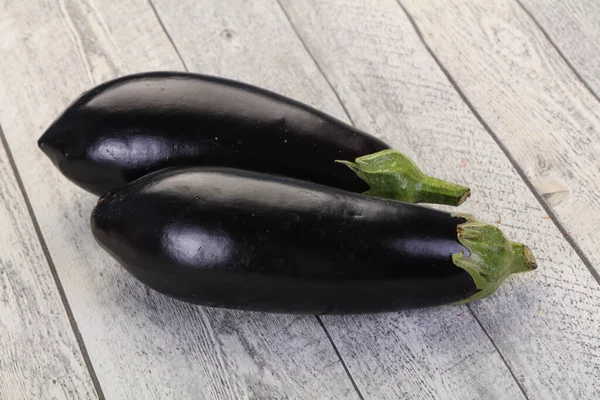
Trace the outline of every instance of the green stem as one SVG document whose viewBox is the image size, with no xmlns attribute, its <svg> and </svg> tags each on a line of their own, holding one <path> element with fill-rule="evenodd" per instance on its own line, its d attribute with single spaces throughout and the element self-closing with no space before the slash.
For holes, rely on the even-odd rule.
<svg viewBox="0 0 600 400">
<path fill-rule="evenodd" d="M 412 203 L 427 203 L 451 205 L 461 205 L 470 194 L 469 188 L 429 176 L 423 173 L 413 161 L 405 155 L 393 149 L 389 149 L 357 158 L 354 162 L 343 160 L 335 160 L 347 166 L 369 185 L 370 189 L 364 194 L 372 196 L 392 199 Z"/>
<path fill-rule="evenodd" d="M 455 304 L 462 304 L 486 297 L 493 293 L 510 274 L 532 271 L 537 268 L 535 259 L 529 248 L 523 244 L 507 239 L 498 227 L 476 220 L 473 216 L 466 214 L 453 214 L 457 217 L 463 218 L 467 221 L 457 226 L 457 236 L 460 243 L 468 250 L 470 254 L 453 254 L 452 259 L 455 264 L 469 273 L 473 279 L 477 290 L 472 296 Z"/>
<path fill-rule="evenodd" d="M 461 205 L 470 195 L 470 189 L 466 187 L 444 181 L 424 174 L 421 189 L 420 189 L 417 203 L 430 203 L 452 205 Z"/>
<path fill-rule="evenodd" d="M 513 249 L 514 257 L 512 265 L 512 273 L 528 272 L 537 268 L 537 264 L 533 254 L 529 248 L 525 245 L 521 243 L 515 242 L 510 242 Z"/>
</svg>

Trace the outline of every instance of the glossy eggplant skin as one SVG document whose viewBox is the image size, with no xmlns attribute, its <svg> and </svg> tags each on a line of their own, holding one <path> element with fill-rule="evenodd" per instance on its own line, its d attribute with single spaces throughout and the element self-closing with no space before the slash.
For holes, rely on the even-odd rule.
<svg viewBox="0 0 600 400">
<path fill-rule="evenodd" d="M 81 187 L 98 195 L 120 187 L 150 172 L 173 166 L 224 166 L 283 175 L 319 183 L 355 192 L 363 192 L 370 188 L 347 167 L 334 161 L 339 159 L 353 161 L 358 157 L 387 149 L 388 145 L 376 138 L 311 107 L 269 91 L 246 84 L 222 78 L 179 72 L 151 72 L 127 76 L 101 84 L 77 98 L 39 139 L 38 144 L 65 176 Z"/>
<path fill-rule="evenodd" d="M 207 306 L 270 312 L 313 314 L 382 312 L 450 303 L 470 297 L 476 290 L 474 282 L 467 272 L 452 263 L 452 253 L 470 252 L 457 241 L 457 224 L 465 221 L 447 213 L 415 205 L 366 196 L 291 178 L 228 168 L 210 167 L 166 168 L 145 176 L 121 189 L 109 193 L 100 199 L 91 216 L 92 231 L 99 244 L 139 280 L 153 289 L 181 300 Z"/>
</svg>

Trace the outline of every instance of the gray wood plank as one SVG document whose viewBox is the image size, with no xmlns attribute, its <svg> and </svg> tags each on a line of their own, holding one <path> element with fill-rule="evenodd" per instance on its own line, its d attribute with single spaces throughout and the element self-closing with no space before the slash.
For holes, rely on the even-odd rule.
<svg viewBox="0 0 600 400">
<path fill-rule="evenodd" d="M 106 397 L 111 399 L 198 398 L 210 399 L 323 398 L 358 398 L 356 393 L 325 333 L 314 318 L 214 310 L 189 306 L 150 291 L 132 278 L 95 244 L 88 227 L 89 213 L 97 199 L 66 181 L 37 148 L 36 140 L 50 123 L 78 94 L 103 80 L 142 70 L 181 69 L 181 63 L 147 2 L 65 1 L 55 2 L 21 2 L 5 1 L 0 4 L 0 46 L 3 56 L 0 66 L 0 118 L 37 218 Z M 207 52 L 202 48 L 205 57 L 217 57 L 218 53 Z"/>
<path fill-rule="evenodd" d="M 518 387 L 498 354 L 466 307 L 446 307 L 441 309 L 371 316 L 329 317 L 323 319 L 341 352 L 364 398 L 382 399 L 435 398 L 464 399 L 485 397 L 500 399 L 522 398 Z M 225 76 L 256 84 L 309 103 L 347 121 L 337 98 L 306 52 L 298 50 L 300 42 L 282 11 L 274 1 L 232 2 L 154 0 L 158 13 L 189 68 L 194 71 Z M 399 97 L 391 97 L 397 88 L 386 89 L 384 78 L 376 89 L 388 91 L 380 96 L 371 96 L 365 92 L 374 86 L 352 93 L 344 98 L 344 104 L 354 106 L 353 116 L 362 127 L 400 145 L 399 132 L 404 130 L 393 113 L 400 112 Z M 331 22 L 332 15 L 343 17 L 347 2 L 323 5 L 323 18 L 303 28 L 312 31 L 315 38 L 331 37 L 335 28 L 336 41 L 322 51 L 337 54 L 329 59 L 339 71 L 348 70 L 357 62 L 378 62 L 379 58 L 367 53 L 354 59 L 339 53 L 358 41 L 359 32 L 370 32 L 358 16 L 352 22 L 353 34 L 340 27 L 349 20 L 341 19 L 338 25 Z M 440 159 L 459 150 L 459 146 L 448 139 L 434 145 L 435 140 L 447 134 L 455 141 L 460 137 L 450 129 L 442 131 L 421 147 L 414 145 L 412 149 L 421 149 L 421 153 L 414 153 L 409 145 L 401 145 L 430 170 L 451 179 L 463 181 L 462 157 L 453 161 L 457 166 L 449 172 L 442 167 Z M 429 80 L 411 71 L 412 79 L 404 81 L 406 85 L 429 85 Z M 300 12 L 310 13 L 319 8 L 316 3 L 293 2 Z M 365 85 L 361 78 L 343 76 L 340 84 Z M 377 47 L 373 35 L 361 42 L 364 47 L 356 52 Z M 506 162 L 501 153 L 492 153 L 492 161 L 501 169 Z M 387 123 L 376 123 L 364 113 L 383 115 Z M 427 112 L 415 99 L 419 93 L 415 93 L 414 112 Z M 468 109 L 462 117 L 473 127 L 477 122 L 469 121 Z M 440 148 L 425 156 L 425 146 Z M 211 48 L 205 51 L 219 55 L 213 58 L 197 50 Z M 434 103 L 437 91 L 429 95 Z M 451 108 L 461 108 L 460 100 Z M 375 67 L 367 72 L 380 73 Z M 478 161 L 482 164 L 489 162 L 488 158 Z M 322 64 L 331 71 L 333 66 Z"/>
<path fill-rule="evenodd" d="M 596 95 L 600 97 L 600 51 L 598 47 L 600 40 L 600 3 L 594 0 L 519 0 L 520 3 L 532 16 L 571 65 Z"/>
<path fill-rule="evenodd" d="M 0 333 L 0 398 L 5 400 L 20 399 L 91 399 L 97 396 L 54 280 L 37 237 L 24 200 L 8 160 L 4 146 L 0 143 Z"/>
<path fill-rule="evenodd" d="M 572 248 L 564 238 L 498 146 L 467 106 L 426 49 L 399 5 L 394 0 L 366 3 L 358 1 L 281 1 L 296 28 L 359 127 L 375 132 L 416 159 L 430 172 L 448 179 L 470 184 L 474 196 L 460 208 L 490 222 L 497 221 L 510 237 L 531 245 L 541 266 L 537 272 L 513 277 L 491 297 L 473 304 L 471 308 L 498 348 L 530 399 L 597 398 L 600 394 L 599 341 L 600 315 L 595 311 L 600 304 L 600 287 Z M 522 71 L 530 72 L 529 62 L 542 72 L 549 63 L 547 53 L 527 40 L 528 31 L 521 18 L 506 20 L 506 2 L 422 1 L 402 1 L 415 17 L 431 45 L 461 85 L 465 85 L 468 97 L 477 99 L 476 106 L 489 111 L 484 117 L 522 163 L 535 153 L 523 131 L 538 140 L 545 155 L 554 153 L 553 140 L 566 144 L 564 131 L 573 131 L 566 122 L 552 125 L 571 112 L 582 110 L 578 115 L 595 118 L 586 99 L 575 82 L 563 83 L 563 76 L 551 70 L 526 78 Z M 357 383 L 366 367 L 351 360 L 364 360 L 365 335 L 347 325 L 348 319 L 332 318 L 329 323 L 344 326 L 344 331 L 331 331 Z M 523 94 L 535 95 L 563 87 L 565 96 L 553 96 L 553 116 L 530 103 Z M 478 362 L 478 356 L 456 357 L 457 368 L 469 368 Z M 491 50 L 483 50 L 489 43 L 481 30 L 503 41 Z M 382 325 L 380 332 L 399 334 L 398 325 Z M 537 76 L 556 82 L 541 92 Z M 386 373 L 396 375 L 399 363 L 390 363 Z M 524 54 L 522 58 L 501 58 L 502 54 Z M 524 163 L 526 172 L 536 171 L 531 163 Z M 516 74 L 506 75 L 503 69 L 514 68 Z M 531 121 L 539 122 L 545 129 L 532 126 Z M 578 100 L 581 107 L 568 108 Z M 512 111 L 491 114 L 496 109 Z M 446 312 L 462 313 L 453 307 Z M 535 160 L 543 160 L 543 155 L 536 155 Z M 548 123 L 541 124 L 541 118 L 547 118 Z M 593 170 L 581 173 L 589 177 Z"/>
<path fill-rule="evenodd" d="M 446 2 L 433 1 L 423 5 L 419 2 L 407 1 L 406 5 L 414 15 L 428 42 L 483 118 L 521 166 L 524 172 L 564 227 L 571 238 L 590 261 L 589 267 L 600 273 L 600 205 L 600 156 L 600 103 L 578 78 L 530 17 L 514 0 L 501 0 L 466 4 L 462 1 Z M 595 7 L 589 7 L 590 13 L 594 13 Z"/>
</svg>

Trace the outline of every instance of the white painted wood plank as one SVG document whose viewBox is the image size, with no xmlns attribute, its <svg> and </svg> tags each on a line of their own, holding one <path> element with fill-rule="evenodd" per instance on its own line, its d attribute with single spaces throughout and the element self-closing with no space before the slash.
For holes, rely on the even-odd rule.
<svg viewBox="0 0 600 400">
<path fill-rule="evenodd" d="M 519 390 L 503 362 L 467 308 L 448 307 L 432 310 L 361 317 L 323 318 L 338 346 L 342 347 L 345 360 L 363 396 L 374 399 L 425 398 L 463 399 L 488 397 L 512 399 L 521 398 Z M 274 1 L 258 1 L 241 3 L 204 1 L 178 1 L 154 0 L 157 10 L 186 63 L 191 70 L 226 76 L 257 84 L 309 103 L 346 120 L 339 103 L 323 77 L 318 72 L 308 53 L 298 50 L 300 43 L 282 11 Z M 379 126 L 365 124 L 369 119 L 355 112 L 364 127 L 389 139 L 394 139 L 394 135 L 383 135 Z M 438 167 L 436 172 L 463 182 L 460 168 L 449 174 Z M 397 102 L 384 97 L 385 107 L 398 107 Z M 208 49 L 219 57 L 208 57 L 197 48 Z M 300 9 L 309 10 L 314 4 L 297 4 Z M 355 61 L 339 59 L 340 68 L 347 68 L 346 63 Z M 374 111 L 381 105 L 371 105 L 370 109 Z M 325 25 L 331 23 L 324 20 L 319 22 Z M 408 83 L 421 84 L 415 79 Z M 427 159 L 428 164 L 435 164 L 431 159 Z M 346 46 L 346 42 L 340 42 L 340 47 Z M 444 158 L 441 152 L 435 156 Z"/>
<path fill-rule="evenodd" d="M 471 308 L 496 344 L 530 399 L 598 398 L 600 394 L 600 316 L 597 312 L 600 302 L 600 287 L 541 207 L 500 149 L 470 111 L 423 45 L 403 11 L 394 0 L 365 3 L 360 1 L 281 1 L 303 39 L 345 104 L 352 117 L 360 127 L 377 133 L 418 160 L 430 173 L 471 185 L 473 197 L 461 208 L 491 222 L 498 221 L 509 236 L 532 246 L 541 267 L 536 272 L 513 277 L 491 297 L 473 304 Z M 548 61 L 525 38 L 523 31 L 508 28 L 500 5 L 484 18 L 475 18 L 475 9 L 484 2 L 461 2 L 460 7 L 445 6 L 449 1 L 415 1 L 405 2 L 439 44 L 435 45 L 454 66 L 452 70 L 462 82 L 486 82 L 502 78 L 493 85 L 472 86 L 468 94 L 486 98 L 481 106 L 491 109 L 504 99 L 498 92 L 517 84 L 533 97 L 539 91 L 534 77 L 515 81 L 508 78 L 497 65 L 496 53 L 526 50 L 530 56 L 513 67 L 518 70 L 533 61 L 540 68 Z M 373 326 L 373 319 L 363 318 L 331 318 L 326 322 L 346 328 L 331 332 L 354 377 L 373 371 L 351 361 L 365 359 L 365 325 Z M 488 116 L 490 124 L 503 124 L 497 135 L 507 135 L 511 132 L 535 132 L 524 114 L 539 122 L 541 109 L 530 107 L 523 96 L 512 98 L 512 109 L 523 116 L 517 120 L 506 115 Z M 475 28 L 490 25 L 496 26 L 497 36 L 506 41 L 492 53 L 469 54 L 485 42 Z M 378 323 L 379 336 L 403 336 L 401 323 Z M 458 368 L 469 368 L 480 360 L 476 357 L 453 356 Z M 567 124 L 549 127 L 544 134 L 550 142 Z M 556 115 L 543 114 L 550 122 L 576 109 L 561 110 L 555 107 Z M 514 144 L 509 148 L 530 154 L 531 148 Z M 394 359 L 389 368 L 397 375 L 400 363 Z M 562 87 L 561 75 L 556 74 L 554 87 Z M 462 308 L 448 308 L 447 313 L 462 314 Z M 546 143 L 542 148 L 550 154 L 554 150 Z M 489 369 L 479 368 L 483 379 Z M 362 327 L 362 331 L 352 327 L 351 322 Z M 456 32 L 463 26 L 462 39 Z M 371 351 L 383 354 L 382 347 Z M 569 83 L 564 90 L 574 90 Z"/>
<path fill-rule="evenodd" d="M 262 0 L 250 2 L 218 2 L 210 0 L 190 1 L 153 0 L 160 17 L 178 49 L 190 71 L 214 75 L 236 79 L 263 87 L 312 105 L 340 119 L 347 120 L 345 112 L 321 73 L 306 51 L 276 2 L 272 0 Z M 200 25 L 204 29 L 195 29 Z"/>
<path fill-rule="evenodd" d="M 451 2 L 433 1 L 425 3 L 410 0 L 405 2 L 433 49 L 486 122 L 518 161 L 527 176 L 589 259 L 596 271 L 600 272 L 600 175 L 600 103 L 577 77 L 529 16 L 514 0 L 484 1 L 473 3 L 457 0 Z"/>
<path fill-rule="evenodd" d="M 96 245 L 89 231 L 89 214 L 96 199 L 66 181 L 37 148 L 36 140 L 55 117 L 82 91 L 101 81 L 123 74 L 152 69 L 181 69 L 180 62 L 147 2 L 74 1 L 24 2 L 5 1 L 0 3 L 0 118 L 32 204 L 105 395 L 110 399 L 182 399 L 357 398 L 355 391 L 326 335 L 314 318 L 223 311 L 193 307 L 152 292 L 133 279 Z M 206 58 L 219 56 L 205 49 L 203 53 Z"/>
<path fill-rule="evenodd" d="M 600 97 L 600 50 L 598 46 L 600 42 L 600 2 L 592 0 L 519 0 L 526 10 L 530 12 L 537 22 L 541 25 L 552 41 L 595 93 Z"/>
<path fill-rule="evenodd" d="M 67 316 L 55 282 L 37 237 L 23 198 L 5 152 L 4 146 L 0 143 L 0 373 L 0 398 L 5 400 L 22 399 L 92 399 L 97 397 L 94 387 Z"/>
</svg>

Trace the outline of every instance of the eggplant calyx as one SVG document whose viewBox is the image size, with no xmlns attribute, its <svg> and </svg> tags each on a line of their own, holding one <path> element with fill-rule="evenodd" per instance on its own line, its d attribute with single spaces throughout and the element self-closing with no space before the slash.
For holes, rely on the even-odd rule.
<svg viewBox="0 0 600 400">
<path fill-rule="evenodd" d="M 456 213 L 452 216 L 467 220 L 457 225 L 457 234 L 459 242 L 471 253 L 467 255 L 460 253 L 451 255 L 454 264 L 468 272 L 471 276 L 476 286 L 476 292 L 469 297 L 454 304 L 463 304 L 486 297 L 493 293 L 510 274 L 531 271 L 537 268 L 537 264 L 533 255 L 529 248 L 523 244 L 509 240 L 498 227 L 479 221 L 471 215 Z"/>
<path fill-rule="evenodd" d="M 353 162 L 344 160 L 336 160 L 336 162 L 346 165 L 371 187 L 365 194 L 366 195 L 397 200 L 409 203 L 424 203 L 441 204 L 455 206 L 462 204 L 470 195 L 469 188 L 429 176 L 423 173 L 415 163 L 407 156 L 393 149 L 388 149 L 359 157 Z"/>
</svg>

